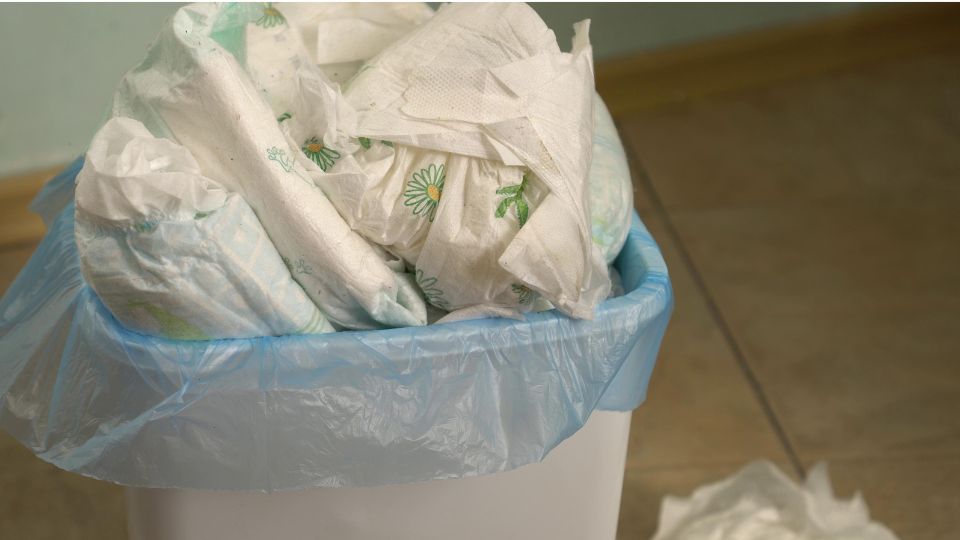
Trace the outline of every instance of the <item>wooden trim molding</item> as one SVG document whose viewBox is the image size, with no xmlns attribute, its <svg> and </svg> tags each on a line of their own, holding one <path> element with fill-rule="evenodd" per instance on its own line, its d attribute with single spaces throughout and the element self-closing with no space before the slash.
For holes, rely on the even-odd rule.
<svg viewBox="0 0 960 540">
<path fill-rule="evenodd" d="M 615 117 L 643 110 L 813 75 L 854 65 L 883 61 L 899 56 L 927 50 L 960 47 L 960 4 L 902 4 L 898 5 L 867 7 L 848 14 L 780 27 L 762 29 L 596 63 L 596 86 Z"/>
<path fill-rule="evenodd" d="M 0 249 L 22 245 L 28 245 L 36 242 L 44 235 L 45 227 L 40 217 L 28 210 L 28 205 L 44 184 L 67 165 L 47 168 L 30 173 L 0 178 Z"/>
</svg>

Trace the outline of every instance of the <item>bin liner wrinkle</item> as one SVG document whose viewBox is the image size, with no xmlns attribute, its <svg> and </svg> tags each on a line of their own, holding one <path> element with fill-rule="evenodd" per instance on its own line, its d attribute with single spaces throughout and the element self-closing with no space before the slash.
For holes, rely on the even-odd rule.
<svg viewBox="0 0 960 540">
<path fill-rule="evenodd" d="M 673 303 L 669 278 L 658 248 L 637 216 L 616 265 L 627 293 L 602 303 L 593 321 L 571 319 L 555 311 L 527 314 L 524 320 L 488 319 L 412 328 L 194 342 L 148 337 L 123 328 L 82 279 L 74 236 L 72 181 L 79 167 L 76 162 L 44 189 L 32 206 L 52 221 L 47 235 L 0 303 L 0 425 L 45 461 L 83 475 L 131 486 L 266 491 L 319 487 L 382 485 L 491 474 L 542 460 L 551 449 L 578 430 L 595 409 L 629 411 L 641 404 Z"/>
</svg>

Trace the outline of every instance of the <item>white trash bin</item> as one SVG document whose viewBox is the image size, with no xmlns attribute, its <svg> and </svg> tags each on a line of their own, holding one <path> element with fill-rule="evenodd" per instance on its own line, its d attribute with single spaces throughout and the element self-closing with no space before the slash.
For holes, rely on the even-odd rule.
<svg viewBox="0 0 960 540">
<path fill-rule="evenodd" d="M 469 478 L 367 488 L 325 488 L 267 494 L 260 492 L 223 492 L 173 489 L 128 488 L 127 497 L 130 540 L 303 540 L 489 540 L 494 539 L 613 540 L 616 534 L 631 412 L 596 411 L 582 428 L 556 448 L 541 462 L 498 474 Z"/>
<path fill-rule="evenodd" d="M 129 492 L 129 527 L 133 540 L 250 539 L 496 539 L 607 540 L 615 537 L 630 419 L 630 411 L 642 404 L 673 303 L 669 275 L 656 243 L 636 215 L 616 264 L 625 292 L 600 304 L 593 321 L 572 320 L 552 312 L 530 313 L 523 320 L 489 319 L 413 328 L 184 343 L 144 336 L 121 327 L 82 279 L 75 240 L 72 191 L 80 160 L 46 186 L 34 204 L 51 229 L 0 303 L 0 426 L 46 462 L 86 476 L 133 487 Z"/>
</svg>

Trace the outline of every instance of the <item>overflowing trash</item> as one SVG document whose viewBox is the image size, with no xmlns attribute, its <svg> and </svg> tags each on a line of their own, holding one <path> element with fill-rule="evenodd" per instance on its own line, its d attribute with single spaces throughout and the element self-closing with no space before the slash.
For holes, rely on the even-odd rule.
<svg viewBox="0 0 960 540">
<path fill-rule="evenodd" d="M 629 177 L 618 170 L 617 133 L 594 90 L 587 22 L 578 24 L 572 52 L 562 53 L 552 33 L 530 7 L 523 4 L 468 4 L 443 6 L 435 15 L 423 4 L 393 6 L 198 4 L 181 8 L 166 25 L 144 61 L 124 76 L 114 99 L 113 116 L 95 136 L 77 181 L 77 234 L 84 277 L 119 321 L 142 333 L 181 339 L 212 339 L 424 325 L 433 320 L 451 321 L 486 316 L 519 317 L 523 312 L 554 307 L 574 317 L 588 319 L 612 289 L 608 267 L 625 240 L 632 200 Z M 363 29 L 385 26 L 390 32 L 367 31 L 377 39 L 363 39 Z"/>
</svg>

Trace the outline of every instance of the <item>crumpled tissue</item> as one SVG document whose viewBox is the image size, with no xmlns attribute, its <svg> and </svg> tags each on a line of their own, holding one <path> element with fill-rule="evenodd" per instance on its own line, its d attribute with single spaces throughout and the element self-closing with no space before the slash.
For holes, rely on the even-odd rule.
<svg viewBox="0 0 960 540">
<path fill-rule="evenodd" d="M 312 63 L 318 65 L 330 80 L 337 83 L 342 83 L 350 79 L 360 68 L 363 62 L 373 57 L 389 45 L 432 16 L 434 11 L 425 3 L 415 2 L 381 3 L 375 2 L 357 3 L 288 3 L 276 4 L 276 8 L 283 14 L 286 20 L 299 34 Z"/>
<path fill-rule="evenodd" d="M 652 540 L 897 540 L 896 535 L 883 525 L 870 520 L 868 509 L 859 493 L 847 502 L 835 498 L 827 473 L 826 463 L 819 463 L 810 470 L 804 484 L 800 486 L 769 462 L 760 461 L 749 464 L 730 478 L 698 488 L 689 498 L 666 497 L 662 503 L 658 528 Z"/>
</svg>

